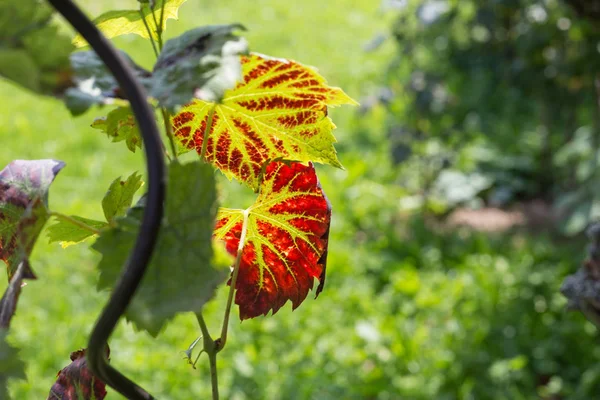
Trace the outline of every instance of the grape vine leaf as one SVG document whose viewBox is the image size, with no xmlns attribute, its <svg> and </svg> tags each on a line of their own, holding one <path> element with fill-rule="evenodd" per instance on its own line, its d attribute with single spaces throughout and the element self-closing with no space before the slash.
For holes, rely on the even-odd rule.
<svg viewBox="0 0 600 400">
<path fill-rule="evenodd" d="M 7 267 L 9 281 L 21 262 L 25 263 L 24 279 L 35 279 L 28 257 L 48 217 L 48 190 L 56 175 L 64 166 L 64 162 L 53 160 L 17 160 L 12 162 L 0 172 L 0 260 L 4 261 Z"/>
<path fill-rule="evenodd" d="M 153 71 L 153 86 L 150 94 L 158 100 L 161 105 L 170 109 L 174 109 L 187 103 L 195 97 L 210 101 L 219 101 L 226 90 L 233 88 L 242 76 L 240 55 L 248 53 L 248 45 L 245 39 L 234 35 L 234 30 L 246 30 L 241 24 L 231 24 L 229 25 L 215 25 L 200 27 L 186 32 L 181 35 L 166 42 L 158 58 Z"/>
<path fill-rule="evenodd" d="M 65 248 L 71 245 L 80 243 L 89 238 L 97 236 L 93 230 L 100 230 L 115 224 L 115 219 L 126 215 L 127 211 L 132 205 L 134 195 L 143 184 L 141 177 L 136 171 L 123 182 L 120 177 L 112 182 L 102 201 L 102 205 L 105 217 L 107 222 L 99 221 L 76 216 L 69 217 L 89 227 L 79 226 L 68 220 L 57 217 L 57 222 L 48 228 L 48 233 L 49 243 L 56 242 L 60 242 L 62 247 Z"/>
<path fill-rule="evenodd" d="M 115 78 L 102 61 L 94 51 L 73 52 L 70 57 L 71 67 L 73 71 L 73 87 L 69 87 L 65 92 L 64 96 L 66 105 L 73 115 L 80 115 L 93 105 L 103 105 L 117 103 L 125 103 L 123 95 Z M 136 77 L 141 84 L 147 88 L 151 87 L 151 73 L 140 67 L 124 52 L 119 52 L 124 60 L 132 69 Z"/>
<path fill-rule="evenodd" d="M 57 379 L 51 388 L 47 400 L 101 400 L 105 398 L 106 394 L 106 384 L 94 375 L 92 373 L 87 366 L 86 353 L 85 348 L 71 353 L 70 358 L 72 362 L 57 373 Z"/>
<path fill-rule="evenodd" d="M 313 164 L 273 162 L 266 167 L 264 179 L 256 203 L 246 210 L 224 208 L 219 211 L 214 236 L 224 241 L 230 254 L 236 255 L 243 233 L 244 219 L 247 218 L 245 241 L 242 252 L 236 289 L 235 303 L 240 306 L 240 320 L 267 314 L 272 309 L 274 314 L 290 299 L 294 310 L 304 301 L 316 278 L 321 281 L 316 293 L 320 293 L 324 285 L 328 239 L 331 214 L 331 207 L 321 188 Z"/>
<path fill-rule="evenodd" d="M 106 117 L 98 118 L 91 124 L 92 128 L 98 129 L 105 133 L 108 137 L 112 137 L 112 141 L 115 142 L 125 141 L 128 149 L 135 153 L 136 149 L 142 147 L 142 139 L 134 116 L 130 107 L 118 107 L 108 113 Z"/>
<path fill-rule="evenodd" d="M 144 21 L 149 27 L 154 28 L 156 27 L 152 13 L 151 3 L 145 2 L 141 5 L 141 9 L 131 10 L 118 10 L 106 12 L 93 20 L 98 29 L 108 38 L 112 38 L 127 34 L 135 34 L 148 39 L 150 37 L 145 27 Z M 157 0 L 154 2 L 154 8 L 157 20 L 160 17 L 161 9 L 164 3 L 164 17 L 161 29 L 165 32 L 168 18 L 178 20 L 178 9 L 186 0 Z M 73 40 L 73 44 L 77 47 L 87 46 L 87 42 L 78 34 Z M 158 35 L 155 29 L 151 29 L 152 39 L 157 41 Z"/>
<path fill-rule="evenodd" d="M 313 161 L 341 167 L 333 145 L 336 140 L 332 133 L 335 126 L 327 114 L 327 108 L 347 104 L 358 104 L 340 89 L 326 85 L 325 79 L 312 69 L 294 61 L 274 58 L 256 54 L 242 58 L 243 81 L 233 89 L 226 92 L 220 104 L 214 105 L 197 99 L 182 109 L 173 119 L 174 133 L 184 148 L 201 152 L 205 130 L 210 112 L 215 107 L 207 143 L 205 157 L 217 167 L 230 179 L 235 178 L 256 189 L 259 184 L 262 167 L 266 162 L 280 158 L 304 162 Z"/>
<path fill-rule="evenodd" d="M 8 399 L 7 381 L 11 378 L 26 379 L 25 372 L 25 366 L 18 356 L 18 350 L 8 344 L 6 340 L 8 333 L 7 329 L 0 329 L 0 399 Z"/>
<path fill-rule="evenodd" d="M 213 250 L 211 237 L 216 213 L 215 177 L 212 169 L 209 165 L 198 161 L 186 164 L 171 163 L 169 167 L 168 184 L 164 219 L 152 260 L 140 287 L 126 313 L 127 319 L 133 322 L 136 327 L 148 331 L 152 336 L 157 336 L 165 322 L 179 312 L 198 311 L 213 295 L 216 288 L 226 277 L 226 272 L 212 267 Z M 120 271 L 126 260 L 136 238 L 140 225 L 142 208 L 137 206 L 130 209 L 126 216 L 115 220 L 116 226 L 103 232 L 92 247 L 101 254 L 102 258 L 98 266 L 100 272 L 99 289 L 112 288 L 120 275 Z"/>
<path fill-rule="evenodd" d="M 71 74 L 69 64 L 69 55 L 73 48 L 69 38 L 59 32 L 57 25 L 53 23 L 53 11 L 46 1 L 40 0 L 30 0 L 25 2 L 17 0 L 5 0 L 0 2 L 0 76 L 12 81 L 32 91 L 48 95 L 60 95 L 71 83 Z"/>
<path fill-rule="evenodd" d="M 89 238 L 96 236 L 94 232 L 59 218 L 58 221 L 47 228 L 47 232 L 49 243 L 59 242 L 63 248 L 80 243 Z M 109 225 L 105 222 L 72 215 L 71 218 L 97 230 L 103 229 Z"/>
<path fill-rule="evenodd" d="M 115 218 L 125 216 L 129 208 L 131 207 L 135 193 L 140 189 L 143 184 L 141 177 L 136 171 L 123 182 L 120 177 L 112 182 L 102 201 L 102 206 L 106 220 L 110 223 L 114 222 Z"/>
</svg>

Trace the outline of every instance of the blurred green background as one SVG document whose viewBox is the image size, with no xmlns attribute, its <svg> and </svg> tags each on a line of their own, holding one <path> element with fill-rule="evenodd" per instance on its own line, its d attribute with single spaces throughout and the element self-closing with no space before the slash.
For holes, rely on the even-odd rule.
<svg viewBox="0 0 600 400">
<path fill-rule="evenodd" d="M 277 0 L 188 0 L 180 10 L 180 21 L 169 21 L 167 38 L 199 25 L 238 22 L 246 26 L 251 50 L 316 66 L 332 85 L 339 86 L 361 103 L 360 108 L 333 109 L 339 156 L 346 170 L 319 167 L 319 174 L 334 211 L 326 289 L 316 301 L 310 297 L 294 313 L 288 305 L 276 315 L 232 324 L 227 348 L 219 355 L 220 388 L 224 399 L 594 399 L 600 397 L 600 350 L 596 328 L 577 313 L 568 313 L 559 290 L 563 277 L 577 269 L 585 255 L 584 228 L 600 214 L 597 146 L 600 142 L 599 80 L 600 36 L 592 15 L 577 14 L 566 2 L 555 0 L 429 0 L 359 0 L 282 2 Z M 113 178 L 144 170 L 142 153 L 131 154 L 124 145 L 112 143 L 88 125 L 107 110 L 94 109 L 74 120 L 58 100 L 40 98 L 0 80 L 0 166 L 14 159 L 56 158 L 68 163 L 51 189 L 50 203 L 56 211 L 102 219 L 100 200 Z M 68 364 L 70 352 L 85 346 L 93 323 L 108 295 L 95 291 L 97 257 L 83 245 L 62 249 L 43 240 L 36 245 L 32 263 L 40 279 L 25 286 L 9 337 L 27 364 L 27 381 L 10 381 L 10 394 L 15 399 L 45 399 L 59 369 Z M 200 334 L 193 315 L 181 315 L 155 340 L 122 322 L 110 342 L 112 362 L 160 399 L 201 399 L 210 397 L 210 381 L 204 358 L 196 371 L 186 364 L 182 352 Z M 148 69 L 154 57 L 149 44 L 140 38 L 126 36 L 114 41 Z M 222 179 L 222 205 L 243 206 L 252 203 L 252 192 Z M 124 1 L 82 2 L 92 17 L 112 8 L 135 8 L 135 0 Z M 224 289 L 207 308 L 209 327 L 216 332 L 223 314 Z M 111 390 L 107 398 L 120 398 Z"/>
</svg>

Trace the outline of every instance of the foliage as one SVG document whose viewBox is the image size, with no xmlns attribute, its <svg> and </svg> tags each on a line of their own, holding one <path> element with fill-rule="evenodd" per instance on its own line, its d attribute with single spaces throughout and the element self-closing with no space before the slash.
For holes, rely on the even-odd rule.
<svg viewBox="0 0 600 400">
<path fill-rule="evenodd" d="M 211 233 L 216 212 L 216 196 L 213 172 L 211 168 L 199 162 L 185 164 L 173 163 L 169 169 L 169 186 L 167 190 L 168 201 L 166 207 L 164 219 L 155 254 L 140 288 L 125 315 L 137 328 L 144 329 L 156 337 L 164 323 L 178 312 L 201 310 L 203 305 L 210 299 L 216 288 L 225 278 L 225 273 L 211 267 L 212 253 Z M 99 264 L 100 276 L 98 284 L 100 289 L 108 289 L 114 286 L 139 230 L 143 205 L 131 208 L 124 217 L 115 220 L 115 227 L 103 232 L 92 248 L 102 254 L 102 259 Z"/>
<path fill-rule="evenodd" d="M 0 75 L 16 82 L 30 90 L 46 94 L 55 94 L 70 83 L 70 76 L 68 56 L 73 49 L 68 37 L 58 31 L 58 27 L 51 23 L 52 10 L 44 0 L 31 0 L 21 3 L 10 1 L 4 1 L 0 6 Z M 48 37 L 55 38 L 49 42 Z"/>
<path fill-rule="evenodd" d="M 446 152 L 440 140 L 424 138 L 410 144 L 413 152 L 427 151 L 431 158 L 413 157 L 409 163 L 394 164 L 391 155 L 402 153 L 395 136 L 386 137 L 388 125 L 396 132 L 398 119 L 379 104 L 368 113 L 355 116 L 350 108 L 328 110 L 338 126 L 336 148 L 346 170 L 317 168 L 320 180 L 334 207 L 328 262 L 327 290 L 315 301 L 307 301 L 294 312 L 284 306 L 274 318 L 258 318 L 231 325 L 227 349 L 219 354 L 219 376 L 223 398 L 251 399 L 370 398 L 461 399 L 548 398 L 591 399 L 600 391 L 596 330 L 581 317 L 563 312 L 564 300 L 556 293 L 564 275 L 578 266 L 582 245 L 511 231 L 504 238 L 455 230 L 440 233 L 422 220 L 404 217 L 417 206 L 423 185 L 448 158 L 454 170 L 470 172 L 464 177 L 483 175 L 511 184 L 523 179 L 513 173 L 528 165 L 526 149 L 518 159 L 510 158 L 490 172 L 473 168 L 474 158 L 502 160 L 510 152 L 479 147 L 484 135 L 458 153 Z M 261 51 L 307 61 L 354 97 L 365 93 L 377 84 L 393 47 L 390 40 L 375 52 L 362 53 L 359 48 L 375 31 L 384 30 L 392 15 L 376 13 L 377 2 L 363 0 L 326 8 L 320 0 L 287 3 L 271 0 L 259 2 L 193 0 L 180 13 L 181 27 L 241 20 L 250 30 L 245 34 Z M 10 380 L 10 394 L 16 399 L 44 398 L 67 354 L 86 343 L 89 330 L 106 299 L 106 292 L 88 290 L 97 283 L 96 260 L 83 245 L 65 250 L 39 242 L 33 255 L 38 279 L 25 287 L 18 314 L 13 320 L 9 343 L 22 349 L 18 352 L 25 361 L 28 380 Z M 1 81 L 0 100 L 6 112 L 0 114 L 1 158 L 53 158 L 69 160 L 68 174 L 55 182 L 51 194 L 68 213 L 104 220 L 99 200 L 115 177 L 141 168 L 142 157 L 130 154 L 126 146 L 112 144 L 88 127 L 95 113 L 71 121 L 56 102 L 39 100 Z M 112 363 L 122 367 L 126 374 L 159 396 L 177 399 L 210 397 L 210 387 L 201 379 L 209 374 L 208 366 L 197 362 L 197 370 L 187 369 L 174 349 L 184 350 L 196 338 L 197 326 L 188 314 L 177 316 L 155 339 L 123 323 L 111 338 Z M 244 186 L 228 183 L 217 174 L 220 204 L 244 208 L 255 199 Z M 209 326 L 220 323 L 228 287 L 223 287 L 203 311 Z M 133 37 L 116 41 L 142 65 L 151 69 L 144 41 Z M 431 189 L 430 208 L 444 209 L 447 200 Z M 92 11 L 120 3 L 88 2 Z M 60 340 L 54 334 L 60 326 Z"/>
<path fill-rule="evenodd" d="M 188 31 L 162 44 L 166 19 L 175 16 L 182 1 L 140 2 L 139 18 L 132 18 L 131 12 L 113 12 L 102 16 L 95 22 L 112 37 L 127 33 L 139 33 L 142 24 L 158 59 L 151 73 L 140 67 L 125 52 L 121 57 L 148 91 L 148 102 L 159 105 L 171 151 L 165 154 L 170 161 L 165 211 L 157 244 L 146 275 L 124 315 L 137 327 L 156 337 L 167 322 L 181 312 L 194 312 L 200 324 L 204 347 L 210 361 L 213 398 L 218 399 L 216 355 L 225 346 L 233 295 L 239 305 L 241 319 L 277 311 L 290 298 L 295 309 L 303 302 L 316 276 L 321 282 L 317 294 L 323 289 L 331 208 L 320 187 L 311 161 L 325 161 L 321 153 L 308 151 L 316 146 L 333 158 L 328 163 L 339 166 L 333 147 L 332 122 L 327 116 L 327 105 L 353 104 L 352 100 L 339 89 L 326 87 L 324 79 L 299 63 L 251 55 L 243 59 L 250 67 L 243 71 L 240 56 L 247 53 L 247 42 L 232 32 L 244 28 L 239 24 L 207 26 Z M 0 203 L 4 225 L 0 246 L 0 254 L 8 266 L 9 289 L 2 301 L 2 320 L 9 322 L 14 313 L 22 279 L 35 277 L 29 268 L 28 256 L 45 222 L 53 214 L 59 221 L 49 229 L 50 242 L 61 241 L 64 247 L 95 237 L 92 248 L 100 253 L 98 290 L 111 289 L 119 281 L 122 265 L 129 266 L 129 253 L 143 231 L 142 217 L 146 205 L 144 196 L 132 207 L 133 198 L 142 184 L 141 177 L 134 173 L 126 181 L 114 180 L 101 203 L 107 223 L 77 216 L 68 216 L 48 210 L 46 190 L 63 163 L 37 162 L 15 162 L 0 173 Z M 237 257 L 232 266 L 231 284 L 220 338 L 213 341 L 201 313 L 202 309 L 226 275 L 213 266 L 213 232 L 217 210 L 215 178 L 206 151 L 213 125 L 218 126 L 221 111 L 231 110 L 230 99 L 235 96 L 249 99 L 238 103 L 252 112 L 243 120 L 234 114 L 231 121 L 240 130 L 234 134 L 245 139 L 232 140 L 224 130 L 219 134 L 230 142 L 218 149 L 230 163 L 241 165 L 237 178 L 260 193 L 254 206 L 244 211 L 223 210 L 215 237 L 225 241 L 230 252 Z M 141 140 L 117 77 L 92 50 L 70 54 L 68 85 L 55 95 L 62 98 L 73 115 L 82 114 L 94 105 L 118 104 L 119 108 L 93 124 L 117 141 L 124 141 L 132 152 Z M 206 118 L 200 161 L 181 163 L 172 130 L 170 114 L 195 98 L 213 102 L 211 114 Z M 72 354 L 73 364 L 60 372 L 58 380 L 51 390 L 50 398 L 101 398 L 105 397 L 104 383 L 96 380 L 87 369 L 82 351 Z M 248 123 L 261 124 L 269 122 L 267 138 L 275 145 L 268 150 Z M 232 141 L 252 142 L 245 152 L 226 154 Z M 276 121 L 270 116 L 281 108 L 285 110 Z M 251 162 L 254 174 L 250 182 L 248 168 Z M 244 92 L 255 85 L 255 92 L 247 96 Z"/>
<path fill-rule="evenodd" d="M 394 95 L 382 98 L 387 103 L 391 128 L 388 132 L 396 153 L 410 153 L 397 160 L 425 169 L 424 186 L 446 185 L 438 179 L 442 171 L 449 170 L 455 173 L 482 175 L 489 181 L 467 200 L 479 197 L 490 204 L 501 205 L 517 200 L 540 198 L 555 203 L 561 214 L 579 219 L 563 221 L 568 233 L 579 233 L 597 213 L 595 186 L 597 165 L 596 149 L 600 123 L 598 107 L 597 74 L 600 58 L 597 48 L 600 33 L 592 21 L 578 17 L 565 2 L 526 0 L 452 2 L 431 0 L 426 2 L 408 1 L 399 6 L 392 34 L 398 46 L 398 55 L 388 68 L 386 81 Z M 476 149 L 466 166 L 457 156 L 467 148 Z M 431 154 L 431 143 L 436 143 L 438 150 Z"/>
</svg>

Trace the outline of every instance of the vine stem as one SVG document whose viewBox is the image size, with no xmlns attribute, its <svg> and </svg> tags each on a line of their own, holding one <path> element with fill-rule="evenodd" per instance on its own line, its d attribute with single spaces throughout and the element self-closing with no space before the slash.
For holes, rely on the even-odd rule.
<svg viewBox="0 0 600 400">
<path fill-rule="evenodd" d="M 142 8 L 142 4 L 140 4 L 140 8 L 139 13 L 145 27 L 145 28 L 149 35 L 149 39 L 151 43 L 154 52 L 156 56 L 157 58 L 159 54 L 159 50 L 157 49 L 155 41 L 152 35 L 152 33 L 143 13 Z"/>
<path fill-rule="evenodd" d="M 209 359 L 211 380 L 212 394 L 212 400 L 218 400 L 219 398 L 217 365 L 216 360 L 217 354 L 219 350 L 215 341 L 211 337 L 206 323 L 201 312 L 194 313 L 195 314 L 202 332 L 203 342 L 204 347 L 202 351 L 206 352 Z"/>
<path fill-rule="evenodd" d="M 158 42 L 159 49 L 162 50 L 163 45 L 162 34 L 163 33 L 162 28 L 164 13 L 164 9 L 165 1 L 167 0 L 163 0 L 161 7 L 160 22 L 158 21 L 157 20 L 155 12 L 155 8 L 152 8 L 152 12 L 153 20 L 155 25 Z"/>
<path fill-rule="evenodd" d="M 153 37 L 153 33 L 150 28 L 145 19 L 143 19 L 146 30 L 148 34 L 157 58 L 159 57 L 159 54 L 163 47 L 162 31 L 162 25 L 164 18 L 164 1 L 163 1 L 159 20 L 156 19 L 155 8 L 151 10 L 156 30 L 158 45 L 158 50 Z M 172 127 L 170 121 L 170 113 L 166 108 L 162 107 L 161 109 L 164 125 L 165 133 L 170 144 L 171 151 L 175 160 L 178 160 L 176 148 Z M 167 156 L 170 160 L 170 156 L 166 153 Z"/>
<path fill-rule="evenodd" d="M 94 234 L 99 235 L 101 232 L 97 229 L 87 224 L 72 217 L 58 212 L 52 211 L 48 213 L 50 214 L 48 215 L 53 216 L 58 219 L 62 220 L 71 224 L 77 226 Z"/>
<path fill-rule="evenodd" d="M 221 351 L 225 346 L 227 339 L 229 319 L 230 319 L 231 309 L 233 302 L 235 289 L 241 261 L 242 253 L 246 240 L 248 224 L 248 218 L 250 209 L 245 209 L 243 216 L 243 222 L 242 229 L 232 276 L 223 322 L 218 351 Z"/>
<path fill-rule="evenodd" d="M 216 108 L 217 103 L 214 103 L 209 112 L 205 129 L 203 136 L 203 140 L 202 145 L 200 156 L 201 160 L 206 161 L 205 156 L 206 158 L 206 154 L 208 139 L 212 126 L 213 119 Z"/>
</svg>

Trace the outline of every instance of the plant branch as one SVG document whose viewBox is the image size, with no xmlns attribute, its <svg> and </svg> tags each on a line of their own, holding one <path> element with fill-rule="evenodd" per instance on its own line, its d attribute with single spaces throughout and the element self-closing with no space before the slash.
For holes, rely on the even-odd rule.
<svg viewBox="0 0 600 400">
<path fill-rule="evenodd" d="M 217 354 L 219 350 L 216 342 L 212 338 L 209 333 L 208 328 L 201 312 L 195 313 L 202 332 L 203 342 L 204 346 L 203 351 L 207 353 L 209 359 L 211 380 L 212 392 L 212 400 L 219 400 L 218 381 L 217 367 L 216 360 Z"/>
<path fill-rule="evenodd" d="M 166 0 L 163 0 L 161 9 L 160 22 L 157 20 L 154 6 L 151 10 L 153 19 L 155 25 L 158 43 L 159 50 L 162 50 L 163 44 L 162 36 L 163 30 L 162 32 L 162 27 L 164 12 L 164 4 Z"/>
<path fill-rule="evenodd" d="M 235 289 L 241 261 L 242 254 L 246 239 L 248 224 L 249 209 L 244 211 L 244 216 L 241 234 L 239 243 L 230 286 L 223 322 L 218 351 L 221 351 L 225 346 L 227 339 L 229 319 L 233 302 Z"/>
<path fill-rule="evenodd" d="M 200 156 L 201 160 L 207 161 L 205 157 L 206 157 L 206 154 L 208 139 L 212 126 L 213 119 L 216 108 L 216 104 L 215 102 L 209 112 L 205 129 L 203 136 L 203 140 L 202 145 Z"/>
<path fill-rule="evenodd" d="M 142 5 L 140 5 L 140 11 L 139 9 L 140 16 L 142 20 L 146 30 L 148 32 L 149 38 L 150 41 L 154 52 L 157 58 L 158 58 L 159 54 L 159 52 L 152 34 L 152 32 L 144 16 L 142 9 Z"/>
<path fill-rule="evenodd" d="M 101 232 L 97 229 L 89 225 L 70 216 L 60 213 L 53 211 L 48 214 L 51 216 L 53 216 L 58 219 L 62 220 L 71 224 L 77 226 L 94 234 L 99 235 Z"/>
</svg>

